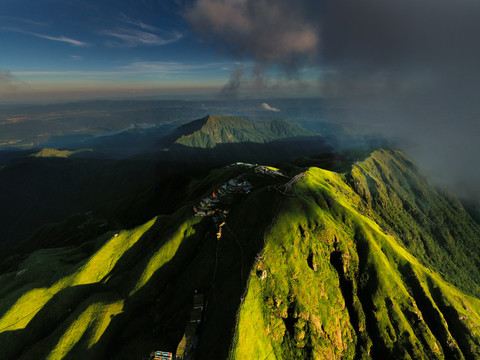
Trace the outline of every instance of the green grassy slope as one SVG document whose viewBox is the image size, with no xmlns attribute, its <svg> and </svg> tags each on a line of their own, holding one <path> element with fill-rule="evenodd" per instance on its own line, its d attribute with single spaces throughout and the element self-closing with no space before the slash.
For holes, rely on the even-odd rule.
<svg viewBox="0 0 480 360">
<path fill-rule="evenodd" d="M 210 218 L 193 217 L 192 202 L 188 202 L 172 215 L 158 217 L 134 229 L 115 232 L 110 231 L 79 246 L 38 250 L 23 260 L 9 259 L 10 269 L 0 277 L 0 346 L 4 359 L 59 358 L 100 359 L 107 357 L 121 359 L 142 358 L 155 349 L 174 350 L 182 335 L 188 317 L 194 289 L 209 295 L 212 313 L 208 330 L 220 335 L 222 345 L 217 347 L 223 355 L 227 353 L 230 339 L 217 330 L 220 323 L 216 317 L 227 313 L 222 322 L 233 329 L 236 311 L 244 284 L 240 273 L 243 266 L 238 258 L 238 245 L 233 238 L 221 244 L 216 241 L 216 230 Z M 213 171 L 202 180 L 192 181 L 185 192 L 198 201 L 222 183 L 248 170 L 235 168 L 222 168 Z M 246 198 L 241 217 L 246 221 L 250 218 L 258 222 L 257 216 L 250 211 L 263 196 Z M 260 188 L 278 181 L 272 177 L 253 175 L 253 182 Z M 260 243 L 245 252 L 245 260 L 254 258 L 261 247 Z M 266 226 L 269 216 L 260 222 L 259 229 Z M 231 268 L 236 272 L 232 281 Z M 213 343 L 206 346 L 211 352 Z"/>
<path fill-rule="evenodd" d="M 387 232 L 397 234 L 398 241 L 424 264 L 438 272 L 447 280 L 471 295 L 480 297 L 480 232 L 475 222 L 456 199 L 430 185 L 411 162 L 400 152 L 388 152 L 383 150 L 374 152 L 367 160 L 353 167 L 348 182 L 362 198 L 366 209 L 370 209 L 373 217 Z"/>
<path fill-rule="evenodd" d="M 86 152 L 86 151 L 90 152 L 93 150 L 89 149 L 85 149 L 73 150 L 74 151 L 68 150 L 60 150 L 48 148 L 43 148 L 43 149 L 36 153 L 29 155 L 33 157 L 49 158 L 47 157 L 67 158 L 73 155 L 75 155 L 82 152 Z"/>
<path fill-rule="evenodd" d="M 189 315 L 195 290 L 205 295 L 206 304 L 195 355 L 197 359 L 387 359 L 474 359 L 480 357 L 480 305 L 472 262 L 479 253 L 473 246 L 468 261 L 451 255 L 452 272 L 438 264 L 441 255 L 448 252 L 465 252 L 471 241 L 480 239 L 479 228 L 458 203 L 429 186 L 402 153 L 390 151 L 378 151 L 343 174 L 321 169 L 314 164 L 324 164 L 337 170 L 347 169 L 346 162 L 358 155 L 304 159 L 280 167 L 292 176 L 304 171 L 295 181 L 258 174 L 244 168 L 234 167 L 213 169 L 204 176 L 193 178 L 185 187 L 185 197 L 174 213 L 160 216 L 129 230 L 111 231 L 75 246 L 68 246 L 68 239 L 61 240 L 62 247 L 35 251 L 25 258 L 10 258 L 8 271 L 0 275 L 0 343 L 3 359 L 143 359 L 153 350 L 174 351 L 183 334 Z M 229 214 L 219 241 L 212 219 L 193 216 L 192 206 L 229 179 L 241 174 L 252 183 L 254 190 L 236 201 Z M 408 229 L 415 229 L 434 244 L 443 231 L 420 222 L 413 207 L 396 207 L 396 214 L 386 210 L 395 197 L 407 198 L 413 182 L 424 191 L 415 195 L 416 204 L 435 209 L 435 215 L 448 219 L 451 229 L 463 229 L 451 234 L 453 239 L 448 246 L 442 244 L 420 256 L 419 247 L 404 236 Z M 389 189 L 383 193 L 371 190 L 366 197 L 367 185 Z M 381 173 L 375 174 L 374 160 L 381 165 Z M 373 177 L 363 184 L 361 175 Z M 410 183 L 402 180 L 401 175 L 410 177 Z"/>
<path fill-rule="evenodd" d="M 480 300 L 467 295 L 445 281 L 438 274 L 424 266 L 407 251 L 397 236 L 388 234 L 374 222 L 363 200 L 345 181 L 345 176 L 311 167 L 294 188 L 292 197 L 285 201 L 275 222 L 265 239 L 266 245 L 250 276 L 245 298 L 239 310 L 237 327 L 230 355 L 231 359 L 356 358 L 430 358 L 478 358 L 480 354 Z M 383 156 L 385 161 L 395 161 L 399 154 L 383 152 L 374 154 L 373 158 Z M 258 275 L 264 268 L 268 277 L 262 280 Z"/>
<path fill-rule="evenodd" d="M 312 135 L 310 132 L 297 125 L 283 121 L 277 120 L 268 120 L 260 122 L 251 121 L 243 118 L 226 116 L 209 116 L 194 123 L 184 130 L 193 130 L 192 134 L 189 132 L 179 137 L 175 142 L 182 145 L 190 147 L 207 148 L 214 148 L 217 144 L 251 142 L 256 143 L 265 143 L 281 139 Z"/>
</svg>

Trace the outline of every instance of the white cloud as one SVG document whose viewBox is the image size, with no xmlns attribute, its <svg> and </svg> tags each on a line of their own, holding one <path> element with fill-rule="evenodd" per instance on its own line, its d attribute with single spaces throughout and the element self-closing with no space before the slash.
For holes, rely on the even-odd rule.
<svg viewBox="0 0 480 360">
<path fill-rule="evenodd" d="M 8 31 L 16 32 L 33 36 L 37 37 L 54 41 L 56 41 L 68 43 L 74 46 L 82 47 L 84 46 L 88 46 L 88 43 L 77 40 L 63 36 L 51 36 L 34 32 L 32 32 L 21 29 L 9 27 L 2 27 L 1 29 Z"/>
<path fill-rule="evenodd" d="M 183 37 L 183 34 L 175 31 L 171 32 L 165 32 L 161 35 L 135 29 L 119 28 L 114 30 L 107 30 L 102 32 L 102 34 L 115 38 L 115 40 L 109 41 L 108 40 L 107 45 L 115 47 L 126 47 L 149 46 L 160 46 L 175 42 L 179 40 Z"/>
<path fill-rule="evenodd" d="M 131 18 L 124 14 L 121 14 L 121 16 L 120 20 L 123 22 L 136 26 L 145 30 L 147 30 L 153 32 L 161 31 L 162 30 L 154 26 L 146 24 L 140 20 L 135 19 Z"/>
<path fill-rule="evenodd" d="M 108 36 L 114 39 L 106 42 L 107 46 L 118 47 L 156 46 L 160 46 L 176 42 L 185 36 L 179 31 L 165 31 L 161 29 L 143 22 L 143 21 L 131 18 L 124 14 L 120 14 L 121 16 L 116 20 L 121 24 L 114 28 L 102 31 L 101 34 Z M 132 25 L 127 27 L 125 24 Z"/>
<path fill-rule="evenodd" d="M 280 112 L 280 109 L 273 107 L 272 107 L 266 103 L 262 103 L 262 108 L 267 111 L 278 112 Z"/>
<path fill-rule="evenodd" d="M 51 36 L 35 33 L 29 33 L 32 35 L 37 37 L 55 41 L 58 41 L 68 43 L 74 46 L 75 46 L 81 47 L 89 45 L 87 43 L 77 40 L 65 37 L 66 36 L 61 36 L 57 37 Z"/>
</svg>

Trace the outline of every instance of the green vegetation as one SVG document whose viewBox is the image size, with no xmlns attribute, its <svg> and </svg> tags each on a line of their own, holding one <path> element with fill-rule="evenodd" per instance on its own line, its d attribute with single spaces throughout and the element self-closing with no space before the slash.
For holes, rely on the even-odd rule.
<svg viewBox="0 0 480 360">
<path fill-rule="evenodd" d="M 149 281 L 155 272 L 174 257 L 182 241 L 195 233 L 195 231 L 192 226 L 199 222 L 200 218 L 192 218 L 181 225 L 176 233 L 155 253 L 149 261 L 137 284 L 130 294 L 131 295 L 135 294 L 140 289 Z"/>
<path fill-rule="evenodd" d="M 396 358 L 400 359 L 473 358 L 480 356 L 480 301 L 463 293 L 447 283 L 437 274 L 423 265 L 407 251 L 398 235 L 386 232 L 372 220 L 382 218 L 383 212 L 374 213 L 363 200 L 346 182 L 345 176 L 311 167 L 293 189 L 296 196 L 285 201 L 273 226 L 265 239 L 266 245 L 251 274 L 245 300 L 240 308 L 236 333 L 230 354 L 231 359 L 273 358 L 278 359 L 307 358 L 319 359 L 350 358 Z M 354 173 L 374 159 L 383 158 L 385 168 L 395 167 L 397 161 L 407 161 L 401 153 L 381 151 L 353 168 Z M 469 230 L 475 233 L 478 242 L 478 227 L 469 221 Z M 262 281 L 258 275 L 262 269 L 266 269 L 266 278 Z M 459 221 L 470 220 L 462 214 Z M 418 201 L 429 201 L 418 196 Z M 442 213 L 449 209 L 436 209 Z M 459 237 L 458 242 L 467 240 Z"/>
<path fill-rule="evenodd" d="M 217 144 L 251 142 L 256 143 L 266 143 L 276 140 L 296 137 L 301 136 L 309 136 L 313 134 L 297 125 L 285 121 L 277 120 L 268 120 L 260 122 L 251 121 L 243 118 L 226 116 L 208 116 L 202 120 L 201 128 L 191 133 L 183 135 L 176 140 L 176 143 L 189 147 L 208 148 L 214 148 Z"/>
<path fill-rule="evenodd" d="M 401 152 L 381 150 L 347 168 L 360 154 L 306 158 L 276 166 L 283 172 L 298 176 L 294 179 L 263 175 L 242 167 L 216 168 L 188 178 L 178 199 L 177 210 L 168 215 L 161 215 L 130 230 L 109 231 L 82 241 L 67 230 L 73 220 L 51 226 L 39 235 L 63 233 L 49 242 L 50 248 L 37 250 L 26 256 L 12 256 L 3 265 L 7 270 L 0 275 L 0 346 L 4 359 L 143 359 L 153 350 L 175 351 L 189 318 L 194 291 L 205 295 L 206 304 L 195 355 L 197 359 L 387 359 L 474 359 L 480 357 L 480 303 L 477 286 L 480 229 L 456 200 L 430 186 Z M 221 239 L 217 240 L 217 228 L 210 217 L 193 217 L 192 206 L 228 180 L 241 175 L 252 184 L 254 191 L 235 200 L 227 217 Z M 142 211 L 151 192 L 145 192 L 127 212 Z M 343 173 L 320 169 L 319 165 L 327 167 Z"/>
<path fill-rule="evenodd" d="M 376 222 L 387 232 L 394 234 L 400 243 L 425 266 L 438 272 L 448 281 L 473 296 L 480 297 L 480 229 L 478 225 L 463 208 L 459 201 L 431 186 L 410 161 L 399 151 L 392 152 L 382 150 L 374 152 L 366 161 L 354 165 L 347 181 L 363 199 L 365 208 Z"/>
<path fill-rule="evenodd" d="M 73 155 L 84 152 L 90 152 L 93 150 L 89 149 L 80 149 L 71 151 L 69 150 L 60 150 L 48 148 L 43 148 L 43 149 L 36 153 L 29 155 L 32 157 L 48 158 L 52 157 L 61 158 L 67 158 Z"/>
<path fill-rule="evenodd" d="M 10 330 L 24 329 L 28 324 L 50 299 L 59 292 L 67 287 L 101 282 L 110 272 L 120 258 L 154 223 L 155 219 L 149 222 L 131 231 L 122 231 L 118 236 L 114 236 L 102 246 L 103 247 L 92 256 L 82 265 L 71 274 L 61 278 L 49 287 L 36 288 L 27 292 L 19 298 L 16 302 L 0 319 L 0 327 L 1 331 Z M 31 271 L 29 264 L 36 264 L 35 254 L 34 254 L 24 262 L 25 270 Z M 43 266 L 51 266 L 51 263 L 47 263 Z M 12 297 L 11 293 L 8 297 Z"/>
<path fill-rule="evenodd" d="M 97 343 L 110 323 L 112 317 L 122 312 L 123 306 L 123 301 L 119 301 L 111 304 L 96 303 L 89 306 L 72 324 L 60 339 L 58 343 L 49 355 L 48 354 L 47 360 L 62 360 L 70 351 L 82 338 L 87 331 L 90 330 L 90 335 L 88 340 L 88 348 L 90 348 Z"/>
</svg>

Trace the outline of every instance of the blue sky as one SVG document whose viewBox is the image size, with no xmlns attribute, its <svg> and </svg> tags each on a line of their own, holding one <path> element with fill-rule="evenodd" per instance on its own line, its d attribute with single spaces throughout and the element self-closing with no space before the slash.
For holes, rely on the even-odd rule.
<svg viewBox="0 0 480 360">
<path fill-rule="evenodd" d="M 0 85 L 0 101 L 13 101 L 18 98 L 53 97 L 88 95 L 101 97 L 110 94 L 124 96 L 130 93 L 172 95 L 199 92 L 205 94 L 205 89 L 210 89 L 213 95 L 228 81 L 231 71 L 242 62 L 247 70 L 253 65 L 248 58 L 240 59 L 218 53 L 212 44 L 205 44 L 193 31 L 182 15 L 189 4 L 182 1 L 143 0 L 129 1 L 122 0 L 110 1 L 72 0 L 1 0 L 0 5 L 0 71 L 8 75 L 10 80 Z"/>
</svg>

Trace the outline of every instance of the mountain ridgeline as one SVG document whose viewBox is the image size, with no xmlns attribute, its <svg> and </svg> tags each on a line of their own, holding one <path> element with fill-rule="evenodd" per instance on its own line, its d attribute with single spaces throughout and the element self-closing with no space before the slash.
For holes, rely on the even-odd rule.
<svg viewBox="0 0 480 360">
<path fill-rule="evenodd" d="M 319 157 L 283 163 L 276 169 L 245 164 L 217 167 L 185 184 L 183 199 L 174 212 L 154 217 L 130 229 L 111 230 L 82 242 L 62 238 L 59 246 L 36 250 L 4 260 L 6 269 L 0 277 L 0 346 L 3 359 L 148 359 L 153 349 L 174 352 L 187 331 L 195 292 L 204 296 L 203 311 L 184 358 L 195 359 L 478 359 L 480 355 L 480 227 L 455 199 L 431 186 L 408 159 L 399 151 L 379 150 L 354 163 L 351 156 L 336 156 L 327 161 Z M 214 197 L 229 200 L 220 225 L 217 212 L 212 216 L 195 216 L 194 207 L 211 202 Z M 232 186 L 249 183 L 248 190 L 232 196 Z M 93 219 L 86 218 L 74 230 L 81 233 Z M 37 232 L 37 237 L 49 237 L 52 231 Z M 218 199 L 216 206 L 224 209 L 227 205 Z M 222 133 L 222 143 L 228 139 L 228 133 Z M 245 135 L 229 134 L 240 140 Z M 73 232 L 65 232 L 64 237 L 73 236 Z M 65 224 L 51 225 L 62 229 Z"/>
<path fill-rule="evenodd" d="M 175 143 L 190 147 L 205 148 L 214 148 L 217 144 L 240 143 L 248 142 L 253 143 L 266 143 L 278 140 L 313 135 L 313 134 L 297 125 L 283 120 L 271 119 L 259 119 L 254 121 L 238 117 L 226 116 L 208 116 L 179 128 L 179 133 L 185 132 L 186 134 L 180 136 Z"/>
<path fill-rule="evenodd" d="M 9 191 L 0 192 L 0 259 L 5 255 L 5 250 L 32 235 L 35 230 L 42 225 L 62 221 L 69 217 L 107 207 L 101 220 L 95 222 L 109 227 L 130 226 L 138 223 L 138 217 L 144 218 L 145 209 L 156 208 L 157 212 L 150 212 L 151 216 L 160 213 L 170 213 L 184 197 L 175 184 L 185 185 L 193 172 L 203 173 L 214 166 L 220 166 L 239 161 L 275 163 L 329 151 L 324 139 L 286 121 L 258 118 L 254 121 L 236 117 L 217 116 L 213 117 L 208 116 L 177 128 L 171 132 L 166 127 L 143 128 L 139 126 L 115 135 L 94 137 L 90 140 L 78 142 L 76 150 L 45 148 L 0 164 L 0 187 Z M 124 200 L 136 196 L 136 201 L 129 203 L 139 211 L 122 217 L 127 220 L 119 222 L 112 218 L 114 208 L 125 209 Z M 119 160 L 106 157 L 104 152 L 119 154 L 129 153 L 132 149 L 143 149 L 145 153 L 136 157 Z M 136 195 L 140 192 L 145 202 L 140 201 Z M 156 204 L 164 204 L 160 210 Z"/>
</svg>

